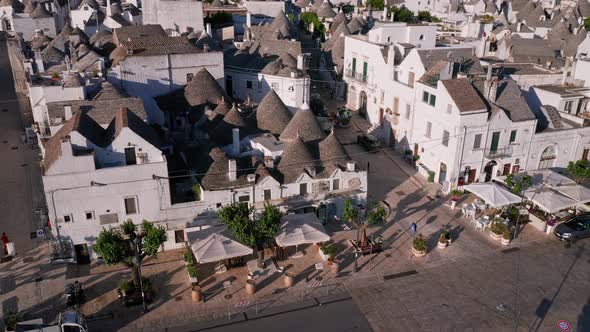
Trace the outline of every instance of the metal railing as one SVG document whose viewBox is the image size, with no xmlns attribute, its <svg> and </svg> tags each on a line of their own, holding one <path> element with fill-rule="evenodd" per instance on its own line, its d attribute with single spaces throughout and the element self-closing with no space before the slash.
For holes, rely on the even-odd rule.
<svg viewBox="0 0 590 332">
<path fill-rule="evenodd" d="M 348 69 L 344 71 L 344 76 L 355 80 L 362 83 L 368 83 L 368 77 L 367 75 L 362 73 L 363 72 L 356 72 L 349 69 Z"/>
<path fill-rule="evenodd" d="M 491 159 L 503 158 L 507 157 L 511 157 L 513 153 L 513 148 L 510 146 L 506 146 L 506 147 L 494 149 L 486 149 L 484 153 L 486 158 Z"/>
</svg>

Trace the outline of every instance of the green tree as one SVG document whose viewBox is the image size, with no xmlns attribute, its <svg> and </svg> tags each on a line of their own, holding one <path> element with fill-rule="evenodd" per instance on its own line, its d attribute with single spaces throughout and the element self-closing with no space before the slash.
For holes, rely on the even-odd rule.
<svg viewBox="0 0 590 332">
<path fill-rule="evenodd" d="M 432 19 L 431 15 L 429 11 L 419 11 L 417 17 L 418 20 L 421 21 L 425 21 L 430 22 Z"/>
<path fill-rule="evenodd" d="M 110 228 L 108 229 L 104 228 L 97 238 L 94 250 L 101 256 L 106 263 L 110 265 L 122 263 L 128 266 L 132 271 L 134 284 L 139 286 L 139 268 L 144 258 L 151 256 L 156 257 L 158 251 L 167 238 L 166 232 L 162 226 L 155 226 L 151 223 L 144 220 L 139 230 L 131 220 L 127 220 L 120 229 Z M 139 240 L 140 245 L 138 247 L 135 239 Z"/>
<path fill-rule="evenodd" d="M 343 214 L 343 220 L 346 221 L 356 222 L 357 220 L 358 215 L 358 211 L 354 206 L 352 201 L 349 197 L 347 200 L 346 198 Z"/>
<path fill-rule="evenodd" d="M 282 215 L 279 209 L 275 206 L 269 203 L 265 203 L 264 209 L 261 216 L 260 220 L 256 221 L 251 219 L 253 209 L 244 203 L 234 203 L 222 207 L 217 213 L 219 217 L 232 233 L 236 240 L 252 248 L 261 248 L 264 244 L 273 239 L 277 234 L 280 221 Z"/>
<path fill-rule="evenodd" d="M 391 13 L 394 17 L 394 21 L 403 22 L 413 22 L 417 19 L 416 18 L 411 10 L 407 9 L 405 6 L 399 7 L 400 8 L 393 6 L 390 10 Z"/>
<path fill-rule="evenodd" d="M 368 7 L 373 8 L 371 9 L 383 10 L 384 8 L 384 0 L 367 0 L 366 5 Z"/>
<path fill-rule="evenodd" d="M 586 160 L 579 160 L 577 161 L 569 161 L 567 168 L 568 174 L 578 183 L 582 183 L 590 178 L 590 163 Z"/>
<path fill-rule="evenodd" d="M 256 224 L 257 233 L 258 241 L 262 243 L 272 241 L 277 234 L 282 214 L 279 209 L 275 206 L 269 203 L 265 203 L 261 218 Z"/>
<path fill-rule="evenodd" d="M 584 26 L 587 31 L 590 31 L 590 17 L 586 18 L 584 20 Z"/>
<path fill-rule="evenodd" d="M 505 184 L 508 186 L 512 193 L 519 195 L 520 195 L 527 189 L 531 186 L 532 186 L 532 179 L 531 177 L 527 175 L 521 176 L 517 178 L 512 174 L 510 174 L 506 176 Z"/>
</svg>

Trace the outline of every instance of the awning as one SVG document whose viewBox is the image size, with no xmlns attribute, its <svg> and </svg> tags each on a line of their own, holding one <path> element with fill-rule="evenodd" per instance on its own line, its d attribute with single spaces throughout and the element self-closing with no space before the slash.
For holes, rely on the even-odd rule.
<svg viewBox="0 0 590 332">
<path fill-rule="evenodd" d="M 581 203 L 586 203 L 590 202 L 590 189 L 587 188 L 581 185 L 575 184 L 569 184 L 565 185 L 561 185 L 554 187 L 554 189 L 567 196 Z"/>
<path fill-rule="evenodd" d="M 541 208 L 543 210 L 549 213 L 554 213 L 564 209 L 572 207 L 579 203 L 577 201 L 566 196 L 553 189 L 547 187 L 540 189 L 536 190 L 532 189 L 525 192 L 525 197 Z"/>
<path fill-rule="evenodd" d="M 329 241 L 330 237 L 326 234 L 325 230 L 314 213 L 307 213 L 305 214 L 291 214 L 283 216 L 279 228 L 278 234 L 275 239 L 277 244 L 282 247 L 294 246 L 303 244 L 314 243 L 319 243 Z"/>
<path fill-rule="evenodd" d="M 522 198 L 514 194 L 505 188 L 495 183 L 488 182 L 486 183 L 475 183 L 463 186 L 463 189 L 472 193 L 476 195 L 486 202 L 489 205 L 495 208 L 498 208 L 507 205 L 518 203 L 522 202 Z"/>
<path fill-rule="evenodd" d="M 205 263 L 216 262 L 227 259 L 249 255 L 253 253 L 253 249 L 246 246 L 222 234 L 226 229 L 225 227 L 212 227 L 207 229 L 197 231 L 187 232 L 187 239 L 190 245 L 194 255 L 198 263 Z"/>
</svg>

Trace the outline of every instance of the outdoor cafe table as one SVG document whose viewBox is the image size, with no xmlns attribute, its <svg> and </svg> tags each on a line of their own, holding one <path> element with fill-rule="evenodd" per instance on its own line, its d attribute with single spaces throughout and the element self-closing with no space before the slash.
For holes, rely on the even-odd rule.
<svg viewBox="0 0 590 332">
<path fill-rule="evenodd" d="M 247 266 L 248 270 L 254 279 L 261 277 L 267 277 L 277 272 L 278 271 L 274 263 L 271 259 L 266 259 L 265 262 L 265 268 L 262 268 L 258 267 L 258 260 L 256 259 L 247 262 Z"/>
</svg>

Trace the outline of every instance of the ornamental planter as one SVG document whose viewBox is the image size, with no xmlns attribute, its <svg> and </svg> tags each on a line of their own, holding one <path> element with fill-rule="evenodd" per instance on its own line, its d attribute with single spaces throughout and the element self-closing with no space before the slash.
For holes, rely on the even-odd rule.
<svg viewBox="0 0 590 332">
<path fill-rule="evenodd" d="M 202 291 L 200 286 L 193 286 L 192 289 L 191 294 L 191 298 L 193 302 L 201 302 L 202 300 Z"/>
<path fill-rule="evenodd" d="M 442 242 L 438 241 L 437 243 L 437 247 L 440 249 L 444 249 L 448 246 L 448 242 Z"/>
<path fill-rule="evenodd" d="M 498 241 L 502 240 L 503 234 L 497 234 L 493 232 L 490 231 L 490 237 L 495 240 Z"/>
<path fill-rule="evenodd" d="M 295 277 L 294 273 L 290 272 L 287 272 L 284 277 L 284 283 L 286 288 L 292 287 L 294 283 L 294 277 Z"/>
<path fill-rule="evenodd" d="M 508 239 L 502 238 L 500 241 L 502 245 L 507 246 L 508 246 L 511 241 L 509 240 L 511 239 Z"/>
<path fill-rule="evenodd" d="M 328 255 L 324 254 L 322 250 L 320 248 L 319 252 L 318 250 L 320 257 L 323 259 L 321 260 L 328 261 L 329 257 Z"/>
<path fill-rule="evenodd" d="M 340 272 L 340 265 L 338 261 L 334 260 L 331 264 L 330 267 L 331 271 L 336 274 Z"/>
<path fill-rule="evenodd" d="M 421 251 L 416 249 L 412 246 L 412 254 L 417 257 L 424 257 L 426 254 L 426 250 Z"/>
<path fill-rule="evenodd" d="M 546 229 L 546 233 L 548 234 L 552 234 L 556 226 L 554 225 L 547 225 Z"/>
<path fill-rule="evenodd" d="M 255 294 L 256 290 L 256 285 L 254 281 L 255 280 L 247 280 L 246 283 L 246 287 L 245 287 L 247 295 L 251 295 Z"/>
</svg>

